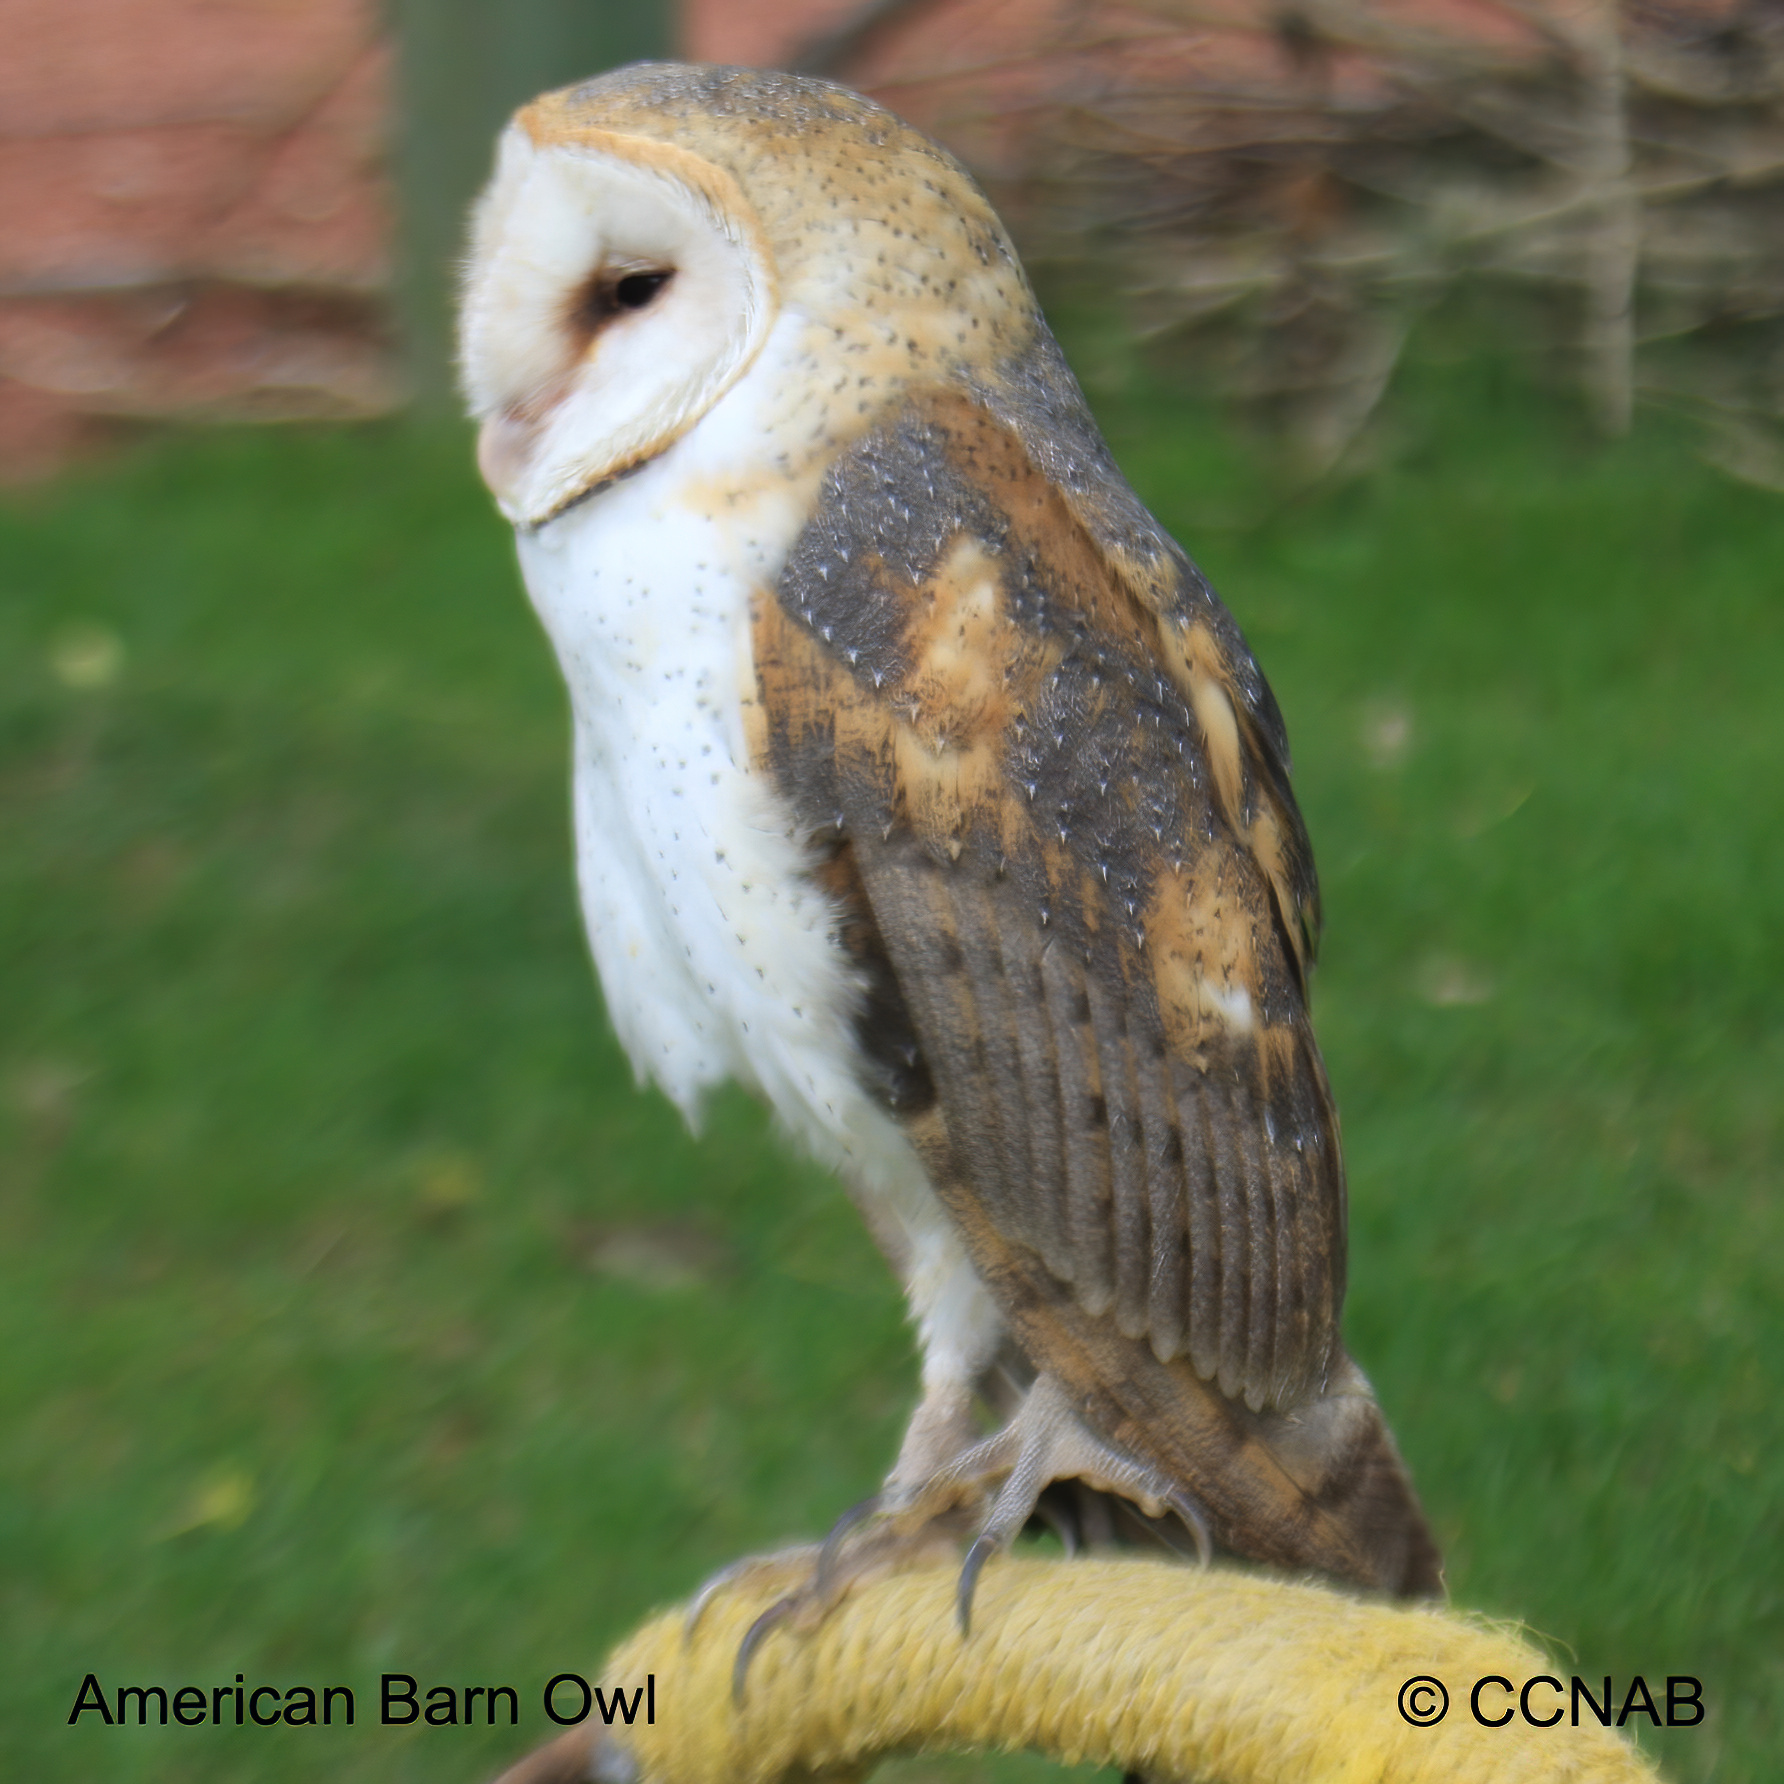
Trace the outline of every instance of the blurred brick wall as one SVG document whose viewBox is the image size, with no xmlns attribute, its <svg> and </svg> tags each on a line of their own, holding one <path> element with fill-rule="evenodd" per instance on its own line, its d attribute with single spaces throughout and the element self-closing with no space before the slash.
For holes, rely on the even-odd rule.
<svg viewBox="0 0 1784 1784">
<path fill-rule="evenodd" d="M 394 228 L 384 160 L 393 125 L 392 54 L 378 0 L 0 0 L 0 477 L 48 470 L 113 417 L 356 417 L 391 408 L 399 394 L 388 301 Z M 978 170 L 1019 220 L 1025 182 L 1063 119 L 1103 94 L 1185 96 L 1304 89 L 1305 75 L 1279 25 L 1277 0 L 1221 0 L 1204 20 L 1109 0 L 678 0 L 681 53 L 696 59 L 783 67 L 828 45 L 826 67 L 937 134 Z M 1518 0 L 1359 0 L 1371 17 L 1403 19 L 1519 57 L 1535 40 Z M 516 32 L 503 0 L 464 0 L 472 10 L 424 15 L 486 60 Z M 1361 105 L 1381 79 L 1369 58 L 1349 50 L 1322 64 L 1327 103 Z M 1706 18 L 1739 11 L 1746 0 L 1660 0 L 1660 11 Z M 1601 7 L 1606 0 L 1551 0 L 1558 15 Z M 619 6 L 623 0 L 563 0 L 567 7 Z"/>
<path fill-rule="evenodd" d="M 827 76 L 860 88 L 941 139 L 985 177 L 1013 177 L 1028 161 L 1028 125 L 1070 76 L 1072 57 L 1057 54 L 1060 38 L 1088 11 L 1083 0 L 845 0 L 680 0 L 682 51 L 692 60 L 769 67 L 793 66 L 815 55 Z M 1156 35 L 1157 27 L 1141 17 L 1127 25 Z"/>
<path fill-rule="evenodd" d="M 1250 85 L 1287 92 L 1304 92 L 1306 76 L 1283 29 L 1294 9 L 1278 0 L 1215 0 L 1206 7 L 1129 5 L 1110 0 L 680 0 L 683 51 L 692 60 L 774 67 L 814 59 L 827 75 L 865 91 L 946 144 L 992 185 L 1001 203 L 1020 202 L 1012 187 L 1026 176 L 1064 113 L 1113 93 L 1169 95 L 1178 104 Z M 1515 57 L 1536 53 L 1541 35 L 1517 15 L 1520 0 L 1358 0 L 1358 10 L 1384 23 L 1412 21 L 1435 37 L 1475 43 Z M 1333 104 L 1379 98 L 1381 75 L 1366 55 L 1343 53 L 1328 59 L 1325 75 Z M 1537 0 L 1563 11 L 1589 11 L 1612 0 Z M 1737 6 L 1742 0 L 1661 0 L 1687 9 Z"/>
<path fill-rule="evenodd" d="M 778 66 L 790 60 L 804 46 L 826 32 L 837 29 L 862 11 L 860 0 L 740 0 L 680 0 L 682 50 L 691 60 L 752 66 Z"/>
<path fill-rule="evenodd" d="M 389 408 L 398 398 L 387 327 L 392 209 L 383 167 L 392 61 L 374 0 L 0 0 L 0 441 L 0 474 L 26 475 L 51 468 L 110 417 L 197 416 L 264 418 L 367 415 Z"/>
</svg>

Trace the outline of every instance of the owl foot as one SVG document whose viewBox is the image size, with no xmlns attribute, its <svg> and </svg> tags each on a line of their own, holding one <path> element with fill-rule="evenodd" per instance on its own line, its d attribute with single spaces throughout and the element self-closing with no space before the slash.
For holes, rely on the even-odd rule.
<svg viewBox="0 0 1784 1784">
<path fill-rule="evenodd" d="M 1181 1485 L 1088 1430 L 1061 1385 L 1045 1373 L 1035 1379 L 1009 1423 L 990 1437 L 955 1446 L 949 1458 L 918 1469 L 916 1457 L 932 1458 L 940 1446 L 935 1430 L 920 1431 L 921 1414 L 885 1490 L 842 1514 L 823 1543 L 736 1563 L 707 1582 L 688 1611 L 689 1632 L 716 1591 L 745 1579 L 757 1584 L 784 1579 L 789 1589 L 755 1620 L 740 1644 L 733 1671 L 733 1696 L 741 1703 L 751 1662 L 765 1639 L 779 1627 L 813 1629 L 859 1584 L 947 1555 L 958 1555 L 960 1542 L 973 1533 L 957 1583 L 956 1608 L 962 1638 L 969 1636 L 976 1584 L 989 1557 L 1012 1542 L 1033 1515 L 1057 1529 L 1069 1552 L 1076 1546 L 1078 1519 L 1043 1495 L 1053 1482 L 1075 1481 L 1138 1506 L 1149 1519 L 1174 1514 L 1187 1529 L 1204 1565 L 1213 1549 L 1202 1511 Z"/>
<path fill-rule="evenodd" d="M 690 1639 L 703 1611 L 719 1591 L 744 1582 L 757 1589 L 785 1582 L 787 1589 L 750 1625 L 741 1642 L 733 1665 L 733 1700 L 743 1703 L 750 1663 L 766 1638 L 783 1625 L 803 1632 L 816 1628 L 853 1589 L 872 1580 L 959 1553 L 961 1543 L 973 1526 L 972 1507 L 943 1506 L 934 1515 L 915 1521 L 887 1516 L 882 1510 L 884 1495 L 877 1495 L 845 1512 L 823 1544 L 803 1546 L 735 1563 L 707 1581 L 691 1603 L 683 1627 Z"/>
<path fill-rule="evenodd" d="M 1011 1543 L 1037 1509 L 1042 1492 L 1053 1482 L 1076 1478 L 1094 1489 L 1137 1503 L 1149 1518 L 1174 1512 L 1187 1528 L 1205 1565 L 1213 1549 L 1202 1512 L 1182 1486 L 1088 1430 L 1060 1383 L 1042 1373 L 1028 1391 L 1018 1411 L 1003 1429 L 951 1460 L 913 1491 L 906 1503 L 887 1507 L 894 1519 L 908 1519 L 930 1504 L 949 1505 L 970 1494 L 981 1498 L 1001 1476 L 1002 1484 L 967 1554 L 957 1586 L 956 1608 L 963 1639 L 970 1633 L 971 1609 L 979 1576 L 990 1555 Z"/>
<path fill-rule="evenodd" d="M 772 1586 L 783 1581 L 790 1590 L 812 1579 L 821 1551 L 820 1544 L 798 1544 L 762 1555 L 745 1557 L 727 1565 L 708 1577 L 699 1587 L 690 1601 L 683 1620 L 683 1644 L 693 1640 L 706 1609 L 720 1593 L 734 1586 Z"/>
</svg>

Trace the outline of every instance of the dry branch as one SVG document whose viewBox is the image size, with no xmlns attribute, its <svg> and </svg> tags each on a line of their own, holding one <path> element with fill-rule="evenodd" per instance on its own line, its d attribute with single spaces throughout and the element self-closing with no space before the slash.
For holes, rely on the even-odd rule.
<svg viewBox="0 0 1784 1784">
<path fill-rule="evenodd" d="M 1784 351 L 1784 0 L 1290 0 L 1286 10 L 1263 0 L 1085 0 L 954 63 L 949 24 L 958 5 L 925 8 L 873 82 L 906 111 L 967 149 L 999 128 L 1021 146 L 994 181 L 1034 259 L 1114 270 L 1148 329 L 1226 331 L 1238 387 L 1286 412 L 1315 463 L 1331 463 L 1370 417 L 1415 314 L 1455 289 L 1497 280 L 1547 294 L 1552 343 L 1574 357 L 1583 394 L 1604 430 L 1627 429 L 1638 403 L 1697 386 L 1725 422 L 1730 353 L 1757 362 Z M 1745 378 L 1738 421 L 1751 432 L 1784 420 L 1777 378 Z M 1645 362 L 1664 346 L 1669 360 L 1660 382 Z M 998 84 L 1021 70 L 1021 93 Z"/>
</svg>

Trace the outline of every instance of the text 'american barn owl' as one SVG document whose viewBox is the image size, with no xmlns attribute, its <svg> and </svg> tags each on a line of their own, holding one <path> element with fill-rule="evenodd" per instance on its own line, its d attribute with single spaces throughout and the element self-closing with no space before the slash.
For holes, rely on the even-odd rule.
<svg viewBox="0 0 1784 1784">
<path fill-rule="evenodd" d="M 828 83 L 747 70 L 640 64 L 542 99 L 516 116 L 476 214 L 461 329 L 482 472 L 516 530 L 524 578 L 567 676 L 574 712 L 574 805 L 582 905 L 612 1020 L 635 1066 L 689 1113 L 723 1079 L 744 1081 L 846 1182 L 906 1291 L 923 1350 L 922 1395 L 873 1517 L 831 1544 L 807 1597 L 833 1595 L 865 1557 L 896 1557 L 964 1516 L 978 1532 L 962 1580 L 963 1622 L 981 1561 L 1043 1507 L 1083 1535 L 1139 1524 L 1398 1593 L 1437 1590 L 1440 1561 L 1370 1389 L 1339 1340 L 1347 1217 L 1338 1125 L 1307 1010 L 1319 895 L 1277 706 L 1231 616 L 1117 472 L 992 209 L 955 161 L 880 107 Z M 976 1397 L 1006 1419 L 990 1439 L 974 1423 Z"/>
</svg>

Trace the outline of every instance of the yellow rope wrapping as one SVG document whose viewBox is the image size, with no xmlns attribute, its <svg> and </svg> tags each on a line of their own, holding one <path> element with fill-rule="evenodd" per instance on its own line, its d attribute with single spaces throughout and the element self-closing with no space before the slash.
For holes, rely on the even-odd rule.
<svg viewBox="0 0 1784 1784">
<path fill-rule="evenodd" d="M 786 1583 L 743 1581 L 717 1594 L 689 1639 L 681 1610 L 656 1617 L 619 1647 L 603 1670 L 605 1682 L 630 1687 L 655 1674 L 656 1725 L 614 1729 L 649 1784 L 753 1784 L 811 1773 L 855 1774 L 889 1751 L 1030 1748 L 1070 1763 L 1086 1762 L 1209 1784 L 1510 1784 L 1523 1779 L 1583 1784 L 1651 1784 L 1657 1775 L 1626 1740 L 1581 1709 L 1583 1726 L 1532 1727 L 1517 1716 L 1515 1690 L 1556 1666 L 1512 1635 L 1439 1608 L 1356 1601 L 1328 1588 L 1221 1570 L 1199 1571 L 1149 1560 L 998 1560 L 980 1578 L 971 1636 L 963 1643 L 954 1620 L 955 1567 L 906 1572 L 859 1588 L 812 1631 L 774 1630 L 755 1656 L 742 1709 L 732 1703 L 731 1670 L 743 1633 Z M 1396 1707 L 1401 1685 L 1418 1674 L 1444 1681 L 1450 1711 L 1437 1726 L 1410 1726 Z M 1513 1695 L 1488 1687 L 1483 1712 L 1514 1711 L 1505 1727 L 1480 1727 L 1468 1707 L 1474 1681 L 1494 1673 L 1511 1680 Z M 1538 1685 L 1530 1707 L 1541 1715 L 1569 1699 Z M 588 1754 L 589 1732 L 578 1729 L 556 1751 Z M 572 1775 L 519 1769 L 516 1778 Z"/>
</svg>

